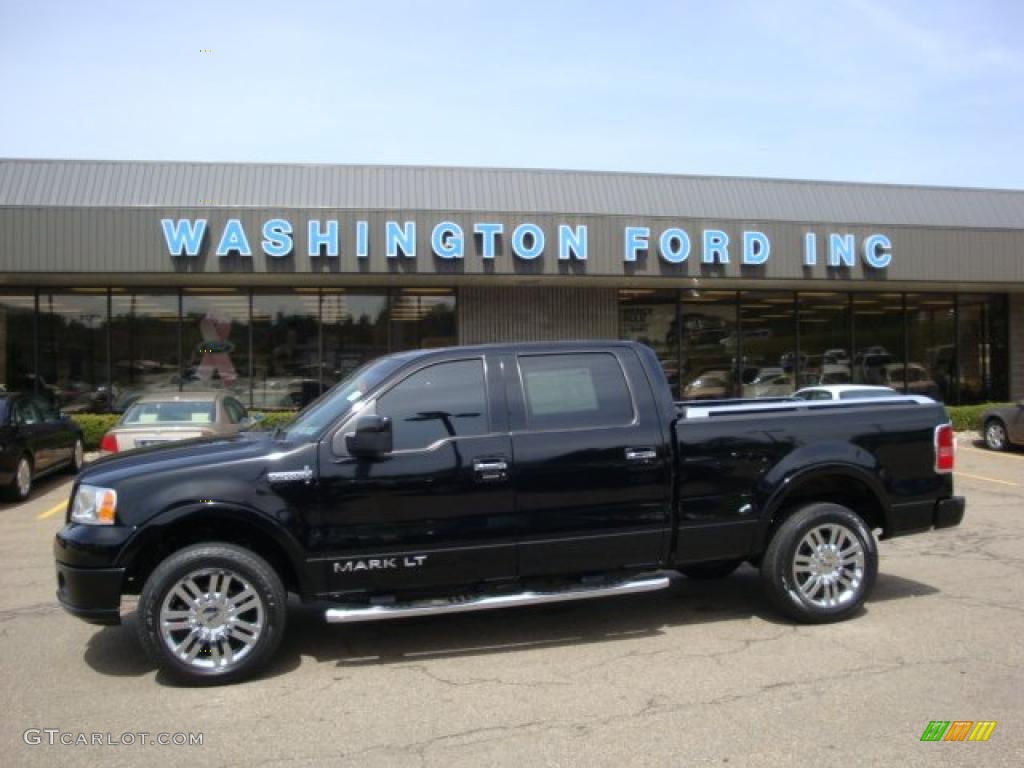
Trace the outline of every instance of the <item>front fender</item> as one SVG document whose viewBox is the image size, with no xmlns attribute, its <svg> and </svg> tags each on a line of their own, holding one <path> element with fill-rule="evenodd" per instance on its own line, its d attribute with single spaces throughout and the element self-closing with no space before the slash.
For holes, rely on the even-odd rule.
<svg viewBox="0 0 1024 768">
<path fill-rule="evenodd" d="M 141 553 L 167 536 L 172 530 L 191 525 L 199 527 L 206 523 L 229 524 L 242 536 L 247 529 L 258 531 L 260 535 L 270 540 L 282 551 L 298 580 L 301 593 L 308 594 L 311 586 L 306 573 L 304 551 L 300 544 L 297 531 L 290 529 L 287 521 L 275 519 L 259 509 L 234 502 L 222 501 L 212 498 L 206 501 L 182 503 L 168 508 L 149 519 L 143 527 L 137 529 L 121 550 L 116 563 L 120 567 L 131 568 Z M 293 526 L 295 517 L 289 516 Z"/>
</svg>

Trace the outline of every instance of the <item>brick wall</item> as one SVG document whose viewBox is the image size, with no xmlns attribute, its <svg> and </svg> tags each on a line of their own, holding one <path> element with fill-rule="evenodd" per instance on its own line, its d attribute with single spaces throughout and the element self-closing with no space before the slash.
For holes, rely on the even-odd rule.
<svg viewBox="0 0 1024 768">
<path fill-rule="evenodd" d="M 466 344 L 511 341 L 534 341 L 584 339 L 614 339 L 618 337 L 618 308 L 617 291 L 613 288 L 508 286 L 504 287 L 466 287 L 459 290 L 458 303 L 460 342 Z"/>
<path fill-rule="evenodd" d="M 1012 400 L 1024 399 L 1024 294 L 1010 294 L 1010 305 L 1009 309 L 1010 321 L 1009 349 L 1010 355 L 1010 395 Z"/>
</svg>

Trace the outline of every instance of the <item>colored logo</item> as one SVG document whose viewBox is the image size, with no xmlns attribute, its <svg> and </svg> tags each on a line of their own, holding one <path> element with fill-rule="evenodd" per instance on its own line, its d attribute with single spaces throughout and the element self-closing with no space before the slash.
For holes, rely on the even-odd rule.
<svg viewBox="0 0 1024 768">
<path fill-rule="evenodd" d="M 945 741 L 949 742 L 978 741 L 987 741 L 991 735 L 997 723 L 996 721 L 930 721 L 920 738 L 922 742 L 930 742 Z"/>
</svg>

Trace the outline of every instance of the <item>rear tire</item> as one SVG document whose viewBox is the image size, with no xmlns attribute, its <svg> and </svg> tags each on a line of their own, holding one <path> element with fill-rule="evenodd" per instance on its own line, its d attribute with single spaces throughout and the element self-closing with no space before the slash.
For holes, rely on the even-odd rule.
<svg viewBox="0 0 1024 768">
<path fill-rule="evenodd" d="M 992 418 L 985 423 L 983 432 L 985 445 L 991 450 L 998 451 L 1003 451 L 1007 449 L 1009 444 L 1006 426 L 1000 419 Z"/>
<path fill-rule="evenodd" d="M 769 599 L 778 610 L 793 619 L 807 623 L 823 623 L 843 620 L 857 612 L 870 594 L 877 578 L 878 554 L 875 539 L 862 519 L 848 508 L 832 503 L 813 503 L 798 510 L 783 522 L 770 541 L 761 565 L 761 576 Z"/>
<path fill-rule="evenodd" d="M 729 576 L 733 573 L 743 564 L 744 560 L 722 560 L 688 565 L 678 568 L 679 572 L 691 580 L 711 580 L 724 578 Z"/>
<path fill-rule="evenodd" d="M 215 685 L 236 682 L 253 676 L 267 663 L 281 642 L 287 619 L 286 593 L 279 576 L 265 560 L 249 550 L 228 543 L 204 543 L 179 550 L 160 563 L 145 583 L 138 605 L 138 633 L 140 642 L 151 659 L 161 668 L 180 681 L 194 685 Z"/>
<path fill-rule="evenodd" d="M 3 490 L 3 494 L 6 499 L 13 502 L 23 502 L 30 496 L 33 482 L 33 468 L 31 457 L 27 454 L 23 454 L 16 463 L 14 475 L 10 483 Z"/>
</svg>

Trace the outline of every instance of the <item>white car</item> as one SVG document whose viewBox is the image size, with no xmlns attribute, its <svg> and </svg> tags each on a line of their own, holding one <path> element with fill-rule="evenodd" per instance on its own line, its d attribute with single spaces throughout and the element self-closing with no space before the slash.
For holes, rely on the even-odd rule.
<svg viewBox="0 0 1024 768">
<path fill-rule="evenodd" d="M 817 386 L 804 388 L 796 392 L 793 396 L 800 399 L 818 401 L 831 400 L 873 399 L 898 396 L 902 394 L 889 387 L 858 385 L 831 385 L 829 386 Z"/>
</svg>

